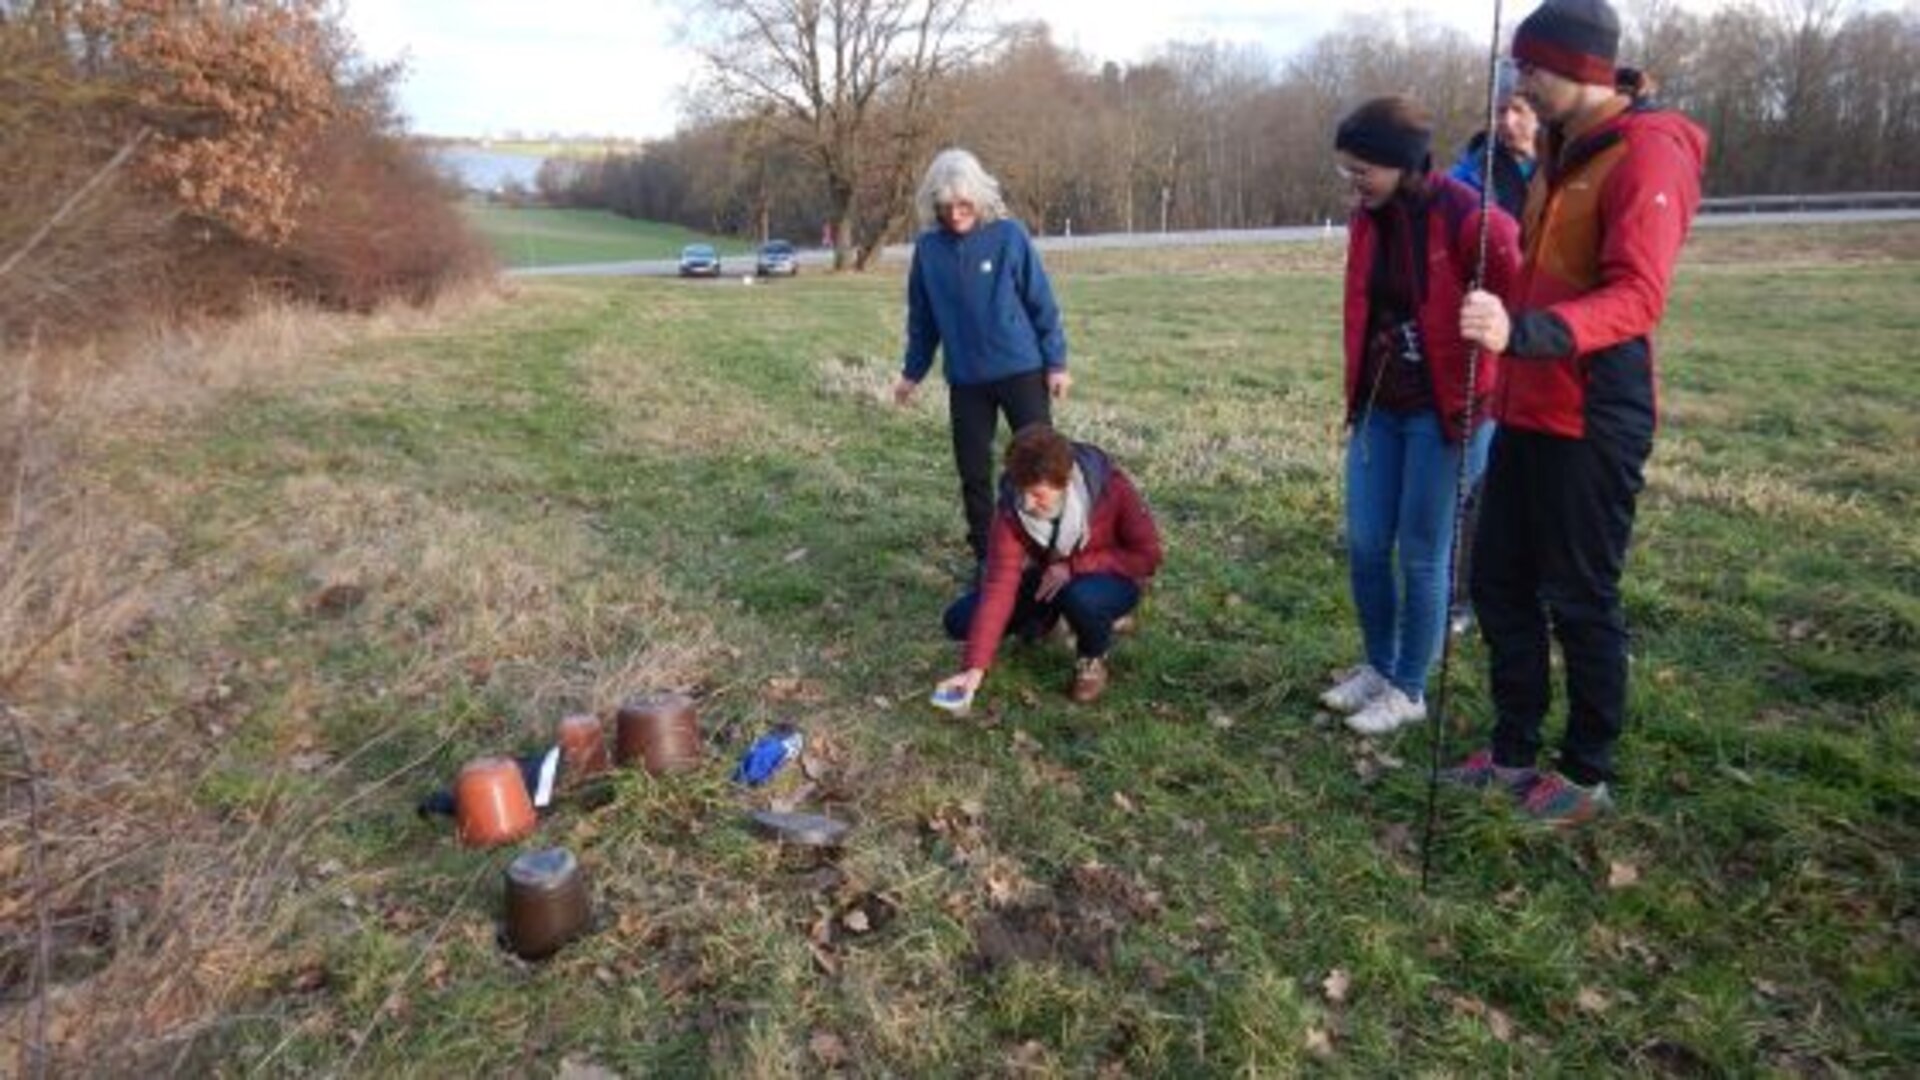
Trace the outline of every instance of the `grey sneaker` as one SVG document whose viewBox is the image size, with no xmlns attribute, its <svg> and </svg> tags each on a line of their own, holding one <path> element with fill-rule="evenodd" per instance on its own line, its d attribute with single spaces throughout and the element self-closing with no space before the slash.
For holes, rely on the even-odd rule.
<svg viewBox="0 0 1920 1080">
<path fill-rule="evenodd" d="M 1503 767 L 1495 764 L 1491 749 L 1482 749 L 1472 754 L 1458 766 L 1441 770 L 1439 777 L 1441 782 L 1457 787 L 1478 790 L 1501 787 L 1517 798 L 1524 797 L 1540 777 L 1539 771 L 1531 768 Z"/>
<path fill-rule="evenodd" d="M 1388 734 L 1404 726 L 1427 719 L 1427 710 L 1423 699 L 1411 699 L 1397 687 L 1389 685 L 1385 690 L 1375 696 L 1362 708 L 1345 719 L 1346 726 L 1356 733 L 1370 736 Z"/>
<path fill-rule="evenodd" d="M 1320 696 L 1320 702 L 1329 709 L 1343 713 L 1355 713 L 1390 687 L 1388 681 L 1368 663 L 1362 663 L 1348 673 L 1335 685 Z"/>
<path fill-rule="evenodd" d="M 1521 811 L 1535 822 L 1557 828 L 1567 828 L 1586 824 L 1610 812 L 1614 805 L 1605 782 L 1589 786 L 1579 785 L 1556 771 L 1543 774 L 1526 792 L 1521 802 Z"/>
</svg>

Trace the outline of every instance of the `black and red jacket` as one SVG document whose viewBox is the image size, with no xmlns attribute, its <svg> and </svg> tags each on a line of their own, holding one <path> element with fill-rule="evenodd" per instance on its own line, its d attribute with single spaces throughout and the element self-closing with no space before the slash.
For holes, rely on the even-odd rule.
<svg viewBox="0 0 1920 1080">
<path fill-rule="evenodd" d="M 1414 202 L 1417 223 L 1411 239 L 1425 250 L 1416 252 L 1416 308 L 1413 317 L 1418 326 L 1433 394 L 1447 439 L 1459 442 L 1466 413 L 1465 377 L 1468 348 L 1459 331 L 1460 311 L 1478 257 L 1479 194 L 1458 180 L 1436 173 L 1428 177 L 1426 193 Z M 1379 253 L 1379 231 L 1370 213 L 1361 207 L 1350 217 L 1344 305 L 1345 387 L 1349 422 L 1355 420 L 1368 401 L 1367 389 L 1361 385 L 1370 316 L 1369 285 Z M 1520 259 L 1517 223 L 1505 211 L 1489 207 L 1485 288 L 1507 300 L 1518 280 Z M 1475 418 L 1487 418 L 1486 404 L 1500 375 L 1496 358 L 1482 350 L 1475 372 Z"/>
<path fill-rule="evenodd" d="M 1583 130 L 1550 134 L 1530 191 L 1524 222 L 1525 258 L 1517 295 L 1509 301 L 1515 325 L 1494 407 L 1495 418 L 1504 426 L 1570 438 L 1600 437 L 1639 447 L 1650 446 L 1655 420 L 1657 392 L 1651 335 L 1663 316 L 1673 269 L 1698 206 L 1707 146 L 1706 133 L 1681 115 L 1621 100 Z"/>
</svg>

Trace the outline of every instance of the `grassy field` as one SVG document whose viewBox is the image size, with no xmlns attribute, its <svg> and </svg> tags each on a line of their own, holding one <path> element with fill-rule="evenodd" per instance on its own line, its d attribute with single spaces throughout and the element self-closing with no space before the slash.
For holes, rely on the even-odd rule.
<svg viewBox="0 0 1920 1080">
<path fill-rule="evenodd" d="M 742 272 L 751 270 L 752 245 L 743 241 L 714 237 L 673 225 L 627 219 L 606 211 L 545 208 L 514 208 L 470 200 L 464 207 L 467 217 L 495 249 L 503 264 L 510 267 L 548 266 L 600 262 L 677 258 L 683 246 L 693 243 L 714 243 L 724 260 L 739 259 Z"/>
<path fill-rule="evenodd" d="M 76 454 L 89 490 L 112 497 L 101 543 L 139 544 L 140 604 L 111 633 L 59 651 L 21 702 L 68 808 L 96 799 L 127 852 L 57 893 L 61 919 L 107 922 L 67 968 L 52 1030 L 69 1063 L 211 1074 L 533 1075 L 591 1063 L 629 1075 L 1350 1075 L 1902 1073 L 1920 1059 L 1920 485 L 1919 228 L 1701 236 L 1680 278 L 1662 345 L 1666 416 L 1625 587 L 1635 654 L 1618 816 L 1578 836 L 1540 835 L 1493 801 L 1447 796 L 1431 893 L 1417 889 L 1425 732 L 1370 745 L 1317 715 L 1313 697 L 1358 648 L 1339 541 L 1336 253 L 1323 249 L 1074 256 L 1054 265 L 1080 382 L 1059 423 L 1109 448 L 1144 484 L 1170 549 L 1138 634 L 1117 649 L 1113 691 L 1093 708 L 1064 701 L 1069 658 L 1057 648 L 1008 648 L 968 721 L 938 717 L 922 699 L 955 658 L 936 627 L 965 563 L 941 394 L 903 411 L 885 404 L 902 322 L 898 276 L 814 277 L 757 288 L 657 280 L 548 282 L 439 316 L 351 330 L 189 409 L 92 428 Z M 561 714 L 663 686 L 697 694 L 712 766 L 676 780 L 623 774 L 601 800 L 568 802 L 538 834 L 577 853 L 596 883 L 599 930 L 541 967 L 510 960 L 494 943 L 502 854 L 466 851 L 411 806 L 473 755 L 538 747 Z M 773 802 L 841 814 L 858 829 L 841 860 L 819 865 L 782 855 L 741 828 L 744 812 Z M 728 784 L 730 761 L 780 719 L 806 730 L 810 760 L 761 793 Z M 1461 753 L 1488 723 L 1481 648 L 1468 644 L 1456 670 Z M 98 757 L 178 782 L 128 808 Z M 18 814 L 0 841 L 21 867 Z"/>
</svg>

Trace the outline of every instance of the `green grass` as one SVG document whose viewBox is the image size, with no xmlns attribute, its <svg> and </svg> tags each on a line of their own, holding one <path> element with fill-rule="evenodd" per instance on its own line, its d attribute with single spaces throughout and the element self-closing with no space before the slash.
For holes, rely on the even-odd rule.
<svg viewBox="0 0 1920 1080">
<path fill-rule="evenodd" d="M 1448 796 L 1430 895 L 1416 883 L 1426 734 L 1410 731 L 1375 754 L 1315 714 L 1313 695 L 1358 648 L 1338 538 L 1337 282 L 1323 253 L 1275 273 L 1258 257 L 1062 260 L 1056 274 L 1080 383 L 1058 422 L 1111 448 L 1148 491 L 1170 551 L 1139 633 L 1116 651 L 1113 691 L 1091 709 L 1064 702 L 1065 654 L 1009 647 L 969 722 L 943 720 L 920 702 L 955 659 L 937 624 L 965 561 L 942 407 L 886 407 L 901 318 L 897 277 L 809 277 L 765 289 L 704 290 L 652 279 L 524 285 L 512 306 L 336 350 L 302 383 L 241 401 L 164 444 L 119 445 L 103 473 L 128 492 L 172 491 L 151 513 L 210 574 L 197 604 L 174 607 L 96 702 L 179 699 L 189 672 L 219 664 L 233 690 L 200 799 L 208 814 L 310 830 L 267 950 L 192 1054 L 204 1071 L 333 1071 L 348 1061 L 372 1075 L 547 1071 L 569 1056 L 636 1074 L 811 1074 L 838 1044 L 857 1073 L 972 1076 L 1018 1069 L 1126 1075 L 1901 1072 L 1920 1056 L 1920 541 L 1915 541 L 1920 263 L 1698 264 L 1682 270 L 1662 345 L 1667 410 L 1625 587 L 1635 656 L 1618 816 L 1580 836 L 1539 836 L 1496 803 Z M 540 834 L 579 853 L 598 889 L 602 929 L 540 968 L 509 961 L 492 944 L 499 855 L 464 851 L 410 804 L 469 755 L 534 747 L 562 712 L 666 684 L 697 691 L 715 760 L 703 775 L 663 781 L 623 775 L 605 806 L 568 805 Z M 837 882 L 804 873 L 740 829 L 741 814 L 768 796 L 731 790 L 723 771 L 754 734 L 780 718 L 799 722 L 829 765 L 802 800 L 858 823 Z M 1464 723 L 1488 723 L 1480 647 L 1468 644 L 1455 673 Z M 267 783 L 306 744 L 343 767 L 289 790 Z M 365 584 L 365 603 L 325 615 L 301 600 L 328 579 Z M 898 915 L 864 935 L 846 929 L 845 913 L 881 904 Z M 291 970 L 324 970 L 319 990 L 288 991 Z M 995 932 L 1031 955 L 991 959 Z M 1336 968 L 1351 980 L 1341 1001 L 1323 988 Z"/>
<path fill-rule="evenodd" d="M 685 244 L 713 243 L 725 259 L 750 260 L 753 247 L 747 242 L 703 234 L 679 226 L 629 219 L 606 211 L 545 208 L 514 208 L 470 200 L 462 206 L 470 221 L 493 247 L 503 264 L 513 268 L 676 258 Z M 751 270 L 750 264 L 742 262 L 741 270 Z"/>
</svg>

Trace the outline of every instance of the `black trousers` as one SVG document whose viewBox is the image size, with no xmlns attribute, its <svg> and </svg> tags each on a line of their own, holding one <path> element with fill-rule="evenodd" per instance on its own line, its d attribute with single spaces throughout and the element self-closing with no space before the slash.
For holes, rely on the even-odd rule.
<svg viewBox="0 0 1920 1080">
<path fill-rule="evenodd" d="M 949 386 L 950 411 L 954 457 L 961 480 L 961 493 L 968 531 L 968 542 L 976 561 L 984 560 L 995 501 L 993 443 L 1000 415 L 1005 414 L 1011 432 L 1035 422 L 1050 423 L 1050 403 L 1044 372 L 1037 371 L 982 384 Z"/>
<path fill-rule="evenodd" d="M 1570 439 L 1502 427 L 1495 436 L 1483 491 L 1471 580 L 1472 599 L 1490 655 L 1490 685 L 1497 716 L 1493 739 L 1495 763 L 1510 767 L 1533 767 L 1542 746 L 1542 726 L 1551 701 L 1549 628 L 1560 644 L 1566 668 L 1568 718 L 1558 766 L 1573 782 L 1590 785 L 1613 777 L 1612 752 L 1625 720 L 1628 638 L 1618 587 L 1630 538 L 1649 445 L 1625 447 L 1597 439 Z"/>
</svg>

